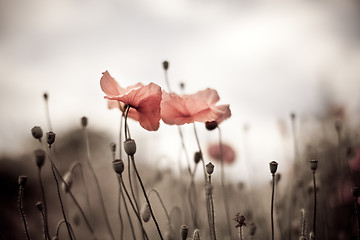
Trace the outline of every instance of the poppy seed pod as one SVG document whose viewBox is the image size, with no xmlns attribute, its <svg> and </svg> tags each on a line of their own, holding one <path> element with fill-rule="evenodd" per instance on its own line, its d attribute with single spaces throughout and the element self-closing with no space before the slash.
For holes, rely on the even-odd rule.
<svg viewBox="0 0 360 240">
<path fill-rule="evenodd" d="M 309 165 L 312 171 L 315 171 L 317 168 L 318 164 L 318 160 L 316 159 L 312 159 L 310 160 L 309 161 Z"/>
<path fill-rule="evenodd" d="M 360 194 L 360 190 L 359 187 L 353 187 L 352 190 L 352 194 L 354 198 L 358 198 Z"/>
<path fill-rule="evenodd" d="M 123 173 L 124 169 L 124 163 L 121 159 L 117 159 L 113 161 L 112 164 L 114 170 L 117 174 L 121 175 Z"/>
<path fill-rule="evenodd" d="M 219 124 L 215 121 L 209 121 L 205 123 L 205 125 L 206 129 L 210 131 L 216 129 L 218 125 Z"/>
<path fill-rule="evenodd" d="M 42 149 L 38 149 L 34 151 L 35 159 L 36 159 L 36 163 L 39 169 L 40 168 L 43 166 L 43 165 L 45 161 L 45 153 Z"/>
<path fill-rule="evenodd" d="M 72 186 L 73 182 L 73 178 L 71 172 L 67 172 L 63 177 L 64 182 L 62 184 L 62 188 L 65 193 L 68 193 Z"/>
<path fill-rule="evenodd" d="M 214 165 L 210 162 L 206 165 L 206 172 L 210 175 L 213 173 L 214 169 Z"/>
<path fill-rule="evenodd" d="M 182 225 L 180 229 L 180 239 L 182 240 L 186 240 L 188 233 L 188 226 L 186 225 Z"/>
<path fill-rule="evenodd" d="M 43 203 L 40 201 L 38 201 L 38 203 L 37 201 L 35 205 L 38 210 L 41 211 L 43 210 Z"/>
<path fill-rule="evenodd" d="M 136 150 L 136 145 L 135 140 L 128 138 L 130 139 L 125 140 L 124 143 L 124 149 L 127 154 L 131 156 L 133 156 L 135 154 Z"/>
<path fill-rule="evenodd" d="M 25 187 L 28 177 L 24 175 L 20 175 L 22 176 L 19 176 L 18 180 L 18 184 L 22 187 Z"/>
<path fill-rule="evenodd" d="M 199 229 L 195 229 L 193 235 L 193 240 L 200 240 L 200 233 Z"/>
<path fill-rule="evenodd" d="M 167 61 L 163 61 L 163 64 L 162 62 L 164 70 L 167 70 L 169 67 L 169 62 Z"/>
<path fill-rule="evenodd" d="M 202 158 L 202 153 L 200 152 L 195 152 L 194 156 L 194 160 L 195 164 L 199 163 Z"/>
<path fill-rule="evenodd" d="M 145 203 L 142 208 L 141 211 L 141 216 L 144 222 L 148 222 L 149 221 L 151 216 L 150 209 L 148 203 Z"/>
<path fill-rule="evenodd" d="M 84 117 L 81 118 L 81 123 L 82 127 L 86 127 L 88 124 L 88 118 L 84 116 Z"/>
<path fill-rule="evenodd" d="M 276 161 L 273 161 L 269 163 L 270 167 L 270 172 L 273 174 L 275 174 L 277 170 L 278 164 Z"/>
<path fill-rule="evenodd" d="M 48 93 L 45 92 L 43 95 L 43 98 L 46 100 L 48 100 Z"/>
<path fill-rule="evenodd" d="M 51 145 L 55 142 L 55 138 L 56 134 L 54 132 L 50 131 L 46 133 L 47 142 L 50 146 Z"/>
<path fill-rule="evenodd" d="M 43 132 L 40 126 L 34 126 L 31 130 L 32 136 L 36 139 L 41 140 L 42 136 L 43 136 Z"/>
</svg>

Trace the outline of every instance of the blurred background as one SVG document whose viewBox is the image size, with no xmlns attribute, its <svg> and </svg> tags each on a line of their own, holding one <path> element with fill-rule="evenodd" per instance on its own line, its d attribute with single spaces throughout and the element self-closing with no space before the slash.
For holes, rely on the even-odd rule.
<svg viewBox="0 0 360 240">
<path fill-rule="evenodd" d="M 200 0 L 106 1 L 92 0 L 5 1 L 0 0 L 0 114 L 0 153 L 4 156 L 15 156 L 34 149 L 30 129 L 37 124 L 46 132 L 49 128 L 46 122 L 45 106 L 42 96 L 45 91 L 49 94 L 49 105 L 53 128 L 59 137 L 72 128 L 80 128 L 80 118 L 86 115 L 89 119 L 89 128 L 107 134 L 110 140 L 116 142 L 118 138 L 120 113 L 116 110 L 108 110 L 99 83 L 102 74 L 106 69 L 124 87 L 139 82 L 146 83 L 153 82 L 166 89 L 162 61 L 170 61 L 169 80 L 173 90 L 180 92 L 179 84 L 184 83 L 186 93 L 193 93 L 208 87 L 216 89 L 221 97 L 220 104 L 230 104 L 233 116 L 221 124 L 223 140 L 234 148 L 237 158 L 235 163 L 227 168 L 229 179 L 235 181 L 248 179 L 250 172 L 254 181 L 268 181 L 269 174 L 268 163 L 272 160 L 278 161 L 280 170 L 286 172 L 293 160 L 294 151 L 290 121 L 290 113 L 295 113 L 299 148 L 320 129 L 319 119 L 328 117 L 333 121 L 339 118 L 354 127 L 359 120 L 360 60 L 360 4 L 354 0 L 293 0 L 289 1 L 245 0 L 208 1 Z M 142 139 L 139 148 L 145 156 L 149 152 L 152 157 L 145 161 L 158 164 L 159 168 L 177 168 L 180 143 L 176 127 L 163 124 L 157 132 L 145 132 L 138 123 L 130 121 L 134 139 Z M 201 142 L 204 148 L 209 144 L 217 141 L 217 133 L 207 132 L 202 124 L 197 124 Z M 184 132 L 190 152 L 197 151 L 191 126 L 184 126 Z"/>
</svg>

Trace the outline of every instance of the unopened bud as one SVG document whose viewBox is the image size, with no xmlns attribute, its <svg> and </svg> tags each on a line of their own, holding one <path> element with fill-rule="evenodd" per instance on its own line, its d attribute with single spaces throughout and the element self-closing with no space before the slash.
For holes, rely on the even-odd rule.
<svg viewBox="0 0 360 240">
<path fill-rule="evenodd" d="M 195 164 L 199 163 L 202 158 L 202 153 L 200 152 L 195 152 L 194 156 L 194 160 Z"/>
<path fill-rule="evenodd" d="M 316 159 L 312 159 L 310 160 L 309 161 L 309 165 L 311 170 L 314 171 L 317 169 L 318 165 L 318 160 Z"/>
<path fill-rule="evenodd" d="M 32 136 L 36 139 L 41 140 L 42 136 L 43 136 L 43 132 L 40 126 L 34 126 L 31 130 Z"/>
<path fill-rule="evenodd" d="M 19 176 L 18 180 L 18 184 L 22 187 L 25 187 L 28 177 L 24 175 L 20 175 L 22 176 Z"/>
<path fill-rule="evenodd" d="M 38 201 L 38 203 L 37 201 L 35 205 L 38 210 L 41 211 L 43 210 L 43 203 L 40 201 Z"/>
<path fill-rule="evenodd" d="M 180 229 L 180 239 L 182 240 L 186 240 L 188 233 L 188 226 L 186 225 L 182 225 Z"/>
<path fill-rule="evenodd" d="M 88 118 L 84 116 L 84 117 L 81 118 L 81 123 L 82 127 L 84 127 L 85 128 L 88 124 Z"/>
<path fill-rule="evenodd" d="M 125 151 L 128 155 L 133 156 L 135 154 L 136 150 L 136 145 L 135 140 L 131 139 L 128 139 L 124 141 L 124 147 Z"/>
<path fill-rule="evenodd" d="M 34 151 L 35 159 L 36 159 L 36 163 L 39 169 L 40 168 L 43 166 L 43 165 L 45 161 L 45 154 L 44 150 L 40 149 L 38 149 Z"/>
<path fill-rule="evenodd" d="M 151 215 L 149 205 L 146 203 L 145 203 L 142 208 L 141 211 L 141 216 L 144 222 L 148 222 L 150 219 Z"/>
<path fill-rule="evenodd" d="M 277 170 L 278 164 L 276 161 L 273 161 L 269 163 L 270 167 L 270 172 L 273 174 L 275 174 Z"/>
<path fill-rule="evenodd" d="M 163 61 L 163 66 L 164 70 L 167 70 L 169 67 L 169 62 L 167 61 Z"/>
<path fill-rule="evenodd" d="M 46 133 L 47 142 L 49 145 L 50 146 L 55 142 L 55 138 L 56 134 L 54 132 L 50 131 Z"/>
<path fill-rule="evenodd" d="M 214 165 L 210 162 L 206 165 L 206 172 L 210 175 L 213 173 L 214 169 Z"/>
<path fill-rule="evenodd" d="M 113 161 L 112 164 L 114 170 L 117 174 L 121 175 L 123 173 L 124 169 L 124 163 L 121 159 L 117 159 Z"/>
<path fill-rule="evenodd" d="M 206 129 L 210 131 L 216 129 L 218 125 L 219 124 L 215 121 L 210 121 L 209 123 L 209 121 L 205 123 Z"/>
</svg>

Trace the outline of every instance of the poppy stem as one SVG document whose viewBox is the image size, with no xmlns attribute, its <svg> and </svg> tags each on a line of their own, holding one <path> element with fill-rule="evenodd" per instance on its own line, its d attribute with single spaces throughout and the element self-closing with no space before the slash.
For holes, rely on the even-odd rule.
<svg viewBox="0 0 360 240">
<path fill-rule="evenodd" d="M 18 208 L 23 221 L 25 231 L 27 239 L 29 240 L 31 239 L 30 237 L 28 228 L 26 219 L 25 215 L 23 211 L 23 188 L 20 184 L 19 188 L 18 201 Z"/>
<path fill-rule="evenodd" d="M 158 198 L 160 203 L 161 203 L 163 209 L 164 209 L 168 222 L 170 223 L 171 219 L 170 221 L 170 217 L 166 208 L 163 202 L 161 197 L 160 196 L 160 195 L 157 190 L 153 189 L 152 189 L 148 192 L 148 196 L 150 199 L 150 195 L 153 191 L 157 196 Z"/>
<path fill-rule="evenodd" d="M 42 180 L 41 173 L 41 168 L 38 168 L 38 177 L 40 185 L 41 191 L 43 202 L 43 206 L 44 208 L 42 212 L 43 216 L 44 226 L 44 230 L 46 238 L 46 239 L 50 239 L 49 229 L 48 228 L 47 211 L 47 207 L 45 195 L 45 192 Z"/>
<path fill-rule="evenodd" d="M 314 196 L 314 208 L 313 225 L 313 229 L 314 239 L 316 236 L 316 215 L 317 195 L 316 184 L 315 169 L 313 172 L 313 180 Z"/>
<path fill-rule="evenodd" d="M 201 147 L 198 136 L 195 123 L 193 123 L 193 127 L 196 140 L 199 150 L 200 154 L 203 167 L 203 168 L 205 183 L 207 182 L 206 170 L 204 161 L 202 152 Z"/>
<path fill-rule="evenodd" d="M 275 183 L 275 175 L 276 174 L 272 173 L 272 191 L 271 206 L 271 226 L 272 240 L 274 240 L 274 226 L 273 213 L 274 199 Z"/>
<path fill-rule="evenodd" d="M 64 223 L 66 223 L 66 222 L 64 219 L 60 221 L 57 226 L 56 233 L 56 237 L 59 237 L 59 233 L 61 225 Z M 75 236 L 72 228 L 70 224 L 70 230 L 72 237 L 73 235 L 75 240 L 76 240 L 76 237 Z"/>
</svg>

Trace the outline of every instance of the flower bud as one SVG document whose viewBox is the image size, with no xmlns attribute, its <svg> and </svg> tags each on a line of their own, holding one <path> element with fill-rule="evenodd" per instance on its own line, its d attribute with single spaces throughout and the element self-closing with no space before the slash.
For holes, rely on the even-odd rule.
<svg viewBox="0 0 360 240">
<path fill-rule="evenodd" d="M 214 169 L 214 165 L 210 162 L 206 165 L 206 172 L 210 175 L 213 173 Z"/>
<path fill-rule="evenodd" d="M 182 240 L 186 240 L 188 233 L 188 226 L 186 225 L 182 225 L 180 229 L 180 239 Z"/>
<path fill-rule="evenodd" d="M 24 175 L 20 175 L 22 176 L 19 176 L 18 180 L 18 184 L 22 187 L 25 187 L 28 177 Z"/>
<path fill-rule="evenodd" d="M 114 170 L 117 174 L 121 175 L 123 173 L 124 169 L 124 163 L 121 159 L 117 159 L 113 161 L 112 164 Z"/>
<path fill-rule="evenodd" d="M 41 211 L 43 210 L 43 203 L 40 201 L 38 201 L 38 203 L 37 201 L 35 205 L 38 210 Z"/>
<path fill-rule="evenodd" d="M 318 164 L 318 160 L 316 159 L 312 159 L 310 160 L 309 161 L 309 165 L 311 170 L 314 171 L 317 169 Z"/>
<path fill-rule="evenodd" d="M 136 145 L 135 140 L 131 139 L 128 139 L 124 141 L 124 147 L 125 151 L 128 155 L 133 156 L 135 154 L 136 150 Z"/>
<path fill-rule="evenodd" d="M 269 163 L 270 167 L 270 172 L 273 174 L 275 174 L 277 170 L 278 164 L 276 161 L 273 161 Z"/>
<path fill-rule="evenodd" d="M 47 142 L 49 145 L 50 146 L 55 142 L 55 138 L 56 134 L 54 132 L 50 131 L 49 132 L 48 131 L 46 135 L 47 141 Z"/>
<path fill-rule="evenodd" d="M 35 159 L 36 159 L 36 163 L 39 169 L 40 168 L 43 166 L 43 165 L 45 161 L 45 153 L 42 149 L 38 149 L 34 151 Z"/>
<path fill-rule="evenodd" d="M 164 70 L 167 70 L 169 67 L 169 62 L 167 61 L 163 61 L 163 66 Z"/>
<path fill-rule="evenodd" d="M 87 126 L 88 122 L 88 118 L 84 116 L 84 117 L 81 118 L 81 123 L 82 127 L 86 128 L 85 127 Z"/>
<path fill-rule="evenodd" d="M 200 233 L 199 229 L 195 229 L 193 235 L 193 240 L 200 240 Z"/>
<path fill-rule="evenodd" d="M 200 152 L 195 152 L 194 156 L 194 160 L 195 164 L 199 163 L 202 158 L 202 153 Z"/>
<path fill-rule="evenodd" d="M 359 187 L 353 187 L 352 190 L 352 194 L 354 198 L 358 198 L 360 194 L 360 190 Z"/>
<path fill-rule="evenodd" d="M 43 136 L 43 132 L 40 126 L 34 126 L 31 130 L 32 136 L 36 139 L 41 140 L 42 136 Z"/>
<path fill-rule="evenodd" d="M 149 221 L 151 216 L 150 209 L 148 203 L 145 203 L 142 208 L 141 211 L 141 216 L 144 222 L 148 222 Z"/>
<path fill-rule="evenodd" d="M 218 125 L 219 124 L 215 121 L 207 121 L 205 124 L 206 129 L 210 131 L 216 129 Z"/>
<path fill-rule="evenodd" d="M 62 182 L 62 188 L 65 193 L 68 193 L 72 186 L 73 182 L 73 178 L 71 172 L 67 172 L 63 177 L 64 182 Z"/>
</svg>

